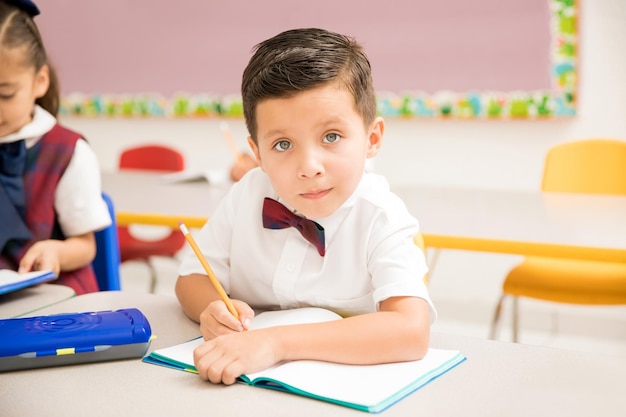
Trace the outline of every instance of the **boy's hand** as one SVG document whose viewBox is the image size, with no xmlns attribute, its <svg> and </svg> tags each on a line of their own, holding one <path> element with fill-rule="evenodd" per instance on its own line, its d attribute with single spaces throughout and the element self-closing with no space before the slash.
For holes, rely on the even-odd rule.
<svg viewBox="0 0 626 417">
<path fill-rule="evenodd" d="M 29 248 L 21 260 L 19 266 L 18 272 L 22 273 L 39 270 L 51 270 L 57 275 L 61 272 L 60 257 L 60 252 L 63 242 L 58 240 L 43 240 L 35 243 Z"/>
<path fill-rule="evenodd" d="M 231 300 L 239 315 L 238 321 L 227 308 L 223 301 L 219 300 L 210 303 L 206 309 L 200 315 L 200 331 L 205 340 L 209 340 L 221 335 L 247 330 L 254 315 L 253 309 L 245 302 L 238 300 Z"/>
<path fill-rule="evenodd" d="M 194 363 L 200 377 L 213 383 L 233 384 L 240 375 L 259 371 L 269 368 L 281 360 L 275 342 L 277 338 L 267 333 L 273 330 L 268 328 L 238 333 L 230 333 L 209 340 L 194 350 Z"/>
<path fill-rule="evenodd" d="M 247 153 L 243 153 L 235 162 L 232 166 L 230 170 L 230 174 L 231 180 L 235 181 L 239 181 L 248 171 L 258 166 L 257 162 L 251 155 Z"/>
</svg>

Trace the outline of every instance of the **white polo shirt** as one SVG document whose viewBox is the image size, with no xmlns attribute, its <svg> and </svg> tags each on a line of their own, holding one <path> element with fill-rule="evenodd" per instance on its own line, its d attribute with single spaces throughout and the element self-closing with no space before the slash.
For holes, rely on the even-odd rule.
<svg viewBox="0 0 626 417">
<path fill-rule="evenodd" d="M 66 170 L 60 179 L 55 192 L 54 204 L 60 226 L 66 237 L 74 236 L 102 229 L 112 224 L 107 206 L 101 196 L 101 185 L 100 170 L 98 160 L 93 150 L 82 138 L 76 144 L 73 156 Z M 55 126 L 57 122 L 56 118 L 36 104 L 34 111 L 33 120 L 17 132 L 0 138 L 0 143 L 10 143 L 24 139 L 27 149 L 33 147 L 39 140 Z"/>
<path fill-rule="evenodd" d="M 436 313 L 423 280 L 427 267 L 423 253 L 412 241 L 418 230 L 418 222 L 408 212 L 403 202 L 391 192 L 385 179 L 377 174 L 365 173 L 355 193 L 331 216 L 315 220 L 325 228 L 326 254 L 322 258 L 314 247 L 294 228 L 275 230 L 262 228 L 262 207 L 264 197 L 278 198 L 267 177 L 260 168 L 254 168 L 233 186 L 202 229 L 193 233 L 198 245 L 227 292 L 233 298 L 243 300 L 256 309 L 284 309 L 313 306 L 331 309 L 344 317 L 376 311 L 380 302 L 393 296 L 413 296 L 425 299 L 430 306 L 431 323 L 435 321 Z M 180 278 L 193 273 L 206 274 L 200 263 L 192 252 L 183 259 L 179 269 Z"/>
</svg>

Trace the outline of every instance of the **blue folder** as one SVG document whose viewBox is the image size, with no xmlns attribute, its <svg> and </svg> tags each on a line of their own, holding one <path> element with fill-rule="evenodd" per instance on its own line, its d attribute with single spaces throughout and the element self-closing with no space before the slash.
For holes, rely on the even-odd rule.
<svg viewBox="0 0 626 417">
<path fill-rule="evenodd" d="M 10 270 L 0 270 L 0 295 L 32 286 L 38 284 L 55 280 L 58 276 L 52 271 L 35 271 L 19 274 L 17 272 Z"/>
</svg>

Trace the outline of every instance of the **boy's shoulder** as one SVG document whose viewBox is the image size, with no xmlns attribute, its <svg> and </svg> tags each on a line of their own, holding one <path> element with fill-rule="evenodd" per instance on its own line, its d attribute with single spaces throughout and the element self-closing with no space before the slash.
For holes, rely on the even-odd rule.
<svg viewBox="0 0 626 417">
<path fill-rule="evenodd" d="M 232 186 L 248 190 L 255 190 L 259 193 L 273 192 L 273 189 L 269 180 L 269 178 L 263 171 L 260 167 L 255 167 L 247 172 L 240 180 Z"/>
<path fill-rule="evenodd" d="M 240 180 L 233 184 L 229 191 L 234 202 L 237 204 L 241 203 L 250 204 L 254 202 L 258 203 L 263 200 L 263 197 L 268 196 L 273 198 L 277 197 L 267 175 L 258 166 L 248 171 Z"/>
<path fill-rule="evenodd" d="M 356 195 L 357 198 L 379 207 L 384 208 L 395 202 L 397 197 L 391 190 L 388 182 L 384 176 L 373 173 L 365 173 L 357 190 Z"/>
<path fill-rule="evenodd" d="M 370 213 L 377 213 L 387 219 L 388 223 L 402 222 L 409 218 L 413 217 L 408 211 L 403 200 L 392 191 L 385 177 L 378 174 L 370 173 L 366 173 L 363 178 L 355 195 L 355 204 L 362 207 L 367 206 Z"/>
</svg>

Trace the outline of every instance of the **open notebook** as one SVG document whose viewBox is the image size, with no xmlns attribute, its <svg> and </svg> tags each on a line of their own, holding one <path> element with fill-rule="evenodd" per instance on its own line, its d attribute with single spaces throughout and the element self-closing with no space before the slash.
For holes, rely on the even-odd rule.
<svg viewBox="0 0 626 417">
<path fill-rule="evenodd" d="M 240 376 L 240 382 L 253 386 L 288 392 L 372 413 L 381 412 L 466 359 L 459 351 L 430 348 L 424 359 L 417 361 L 365 366 L 341 364 L 306 360 L 283 362 L 263 371 Z M 279 325 L 326 321 L 341 318 L 334 313 L 327 310 L 315 308 L 300 309 L 260 313 L 253 321 L 251 329 Z M 144 362 L 151 363 L 190 372 L 196 372 L 193 362 L 193 350 L 203 342 L 202 337 L 167 348 L 156 350 L 144 358 Z"/>
<path fill-rule="evenodd" d="M 4 294 L 41 283 L 51 281 L 57 278 L 57 275 L 52 271 L 47 270 L 45 271 L 35 271 L 24 273 L 19 273 L 15 271 L 7 269 L 0 269 L 0 294 Z"/>
</svg>

